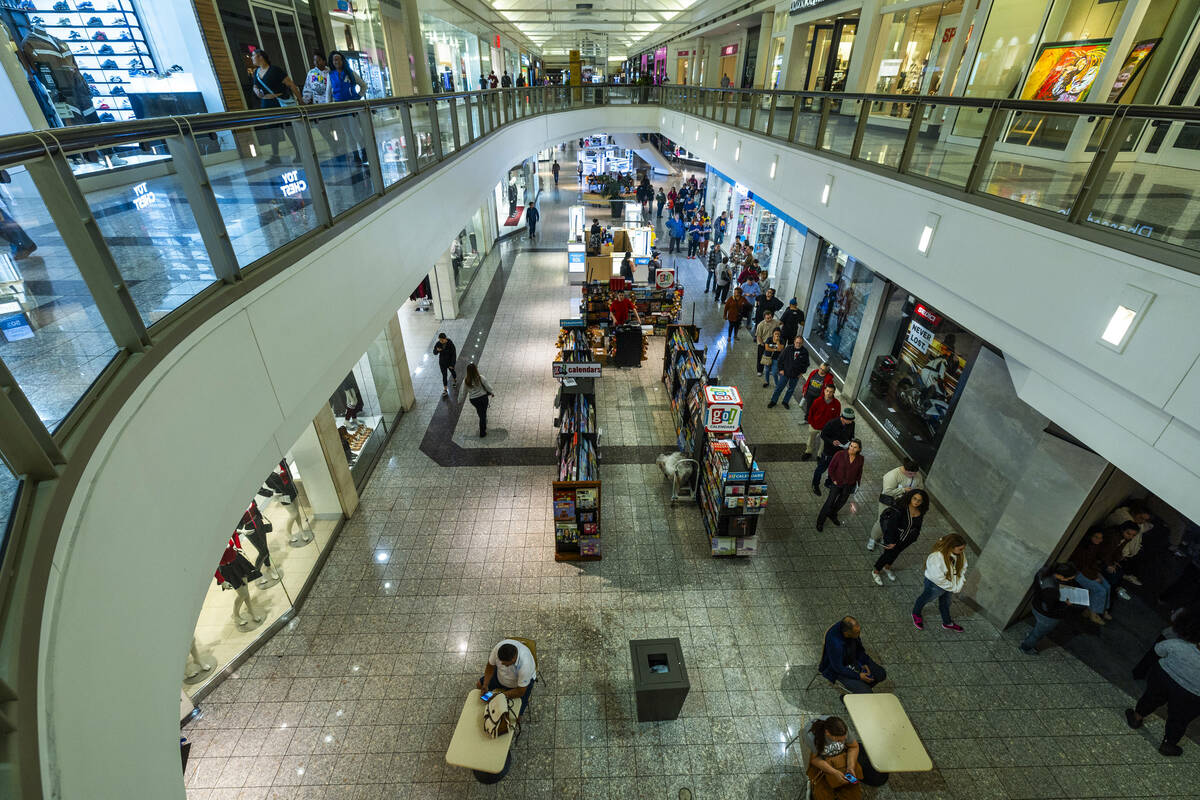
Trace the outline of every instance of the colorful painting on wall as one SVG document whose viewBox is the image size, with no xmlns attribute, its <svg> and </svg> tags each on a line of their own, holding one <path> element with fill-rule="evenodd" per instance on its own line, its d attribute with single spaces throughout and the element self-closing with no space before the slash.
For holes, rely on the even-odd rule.
<svg viewBox="0 0 1200 800">
<path fill-rule="evenodd" d="M 1161 39 L 1157 38 L 1136 43 L 1130 51 L 1116 79 L 1108 99 L 1108 103 L 1116 103 L 1120 98 L 1128 86 L 1137 76 Z"/>
<path fill-rule="evenodd" d="M 1066 102 L 1080 102 L 1085 101 L 1106 55 L 1110 39 L 1047 43 L 1043 45 L 1021 91 L 1021 99 Z"/>
</svg>

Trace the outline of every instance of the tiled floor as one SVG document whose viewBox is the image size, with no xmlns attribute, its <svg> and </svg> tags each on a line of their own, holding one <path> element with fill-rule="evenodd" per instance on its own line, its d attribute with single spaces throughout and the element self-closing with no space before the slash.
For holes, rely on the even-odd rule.
<svg viewBox="0 0 1200 800">
<path fill-rule="evenodd" d="M 1187 742 L 1182 759 L 1166 760 L 1155 753 L 1163 722 L 1154 718 L 1140 733 L 1127 730 L 1120 712 L 1131 699 L 1057 647 L 1031 659 L 1015 648 L 1026 625 L 1001 633 L 957 600 L 953 608 L 966 633 L 913 629 L 907 611 L 918 590 L 920 548 L 900 558 L 898 584 L 873 586 L 864 542 L 869 515 L 848 515 L 846 527 L 813 530 L 818 501 L 808 488 L 811 465 L 792 460 L 765 464 L 772 495 L 757 556 L 738 560 L 710 559 L 697 508 L 669 503 L 669 489 L 652 462 L 603 465 L 604 560 L 579 566 L 553 562 L 549 466 L 444 467 L 420 449 L 441 392 L 439 373 L 426 361 L 416 378 L 419 405 L 405 416 L 299 617 L 208 698 L 185 732 L 194 741 L 186 776 L 189 800 L 448 798 L 675 798 L 684 786 L 698 799 L 801 797 L 803 774 L 782 744 L 809 714 L 839 712 L 838 696 L 822 682 L 806 692 L 827 626 L 848 612 L 860 617 L 868 650 L 882 663 L 936 764 L 933 773 L 896 776 L 867 797 L 976 800 L 1035 798 L 1196 797 L 1200 786 L 1200 749 Z M 479 362 L 498 392 L 487 447 L 546 448 L 551 423 L 549 361 L 558 318 L 570 312 L 564 258 L 510 241 L 502 263 L 509 280 Z M 480 786 L 466 770 L 446 766 L 443 757 L 462 703 L 496 641 L 509 634 L 536 639 L 541 677 L 510 773 L 498 786 Z M 633 445 L 670 450 L 674 437 L 658 375 L 659 339 L 642 370 L 608 370 L 600 382 L 601 452 L 634 453 Z M 627 640 L 666 636 L 681 639 L 693 687 L 680 720 L 639 725 L 634 714 Z M 799 443 L 798 411 L 768 410 L 748 343 L 737 344 L 720 370 L 748 396 L 745 427 L 751 442 Z M 563 189 L 543 195 L 542 247 L 559 247 L 573 190 L 565 169 Z M 868 487 L 896 460 L 864 425 Z M 405 329 L 414 370 L 433 340 L 428 320 Z M 466 408 L 453 435 L 461 448 L 478 448 L 473 410 Z M 718 330 L 716 309 L 699 294 L 696 316 L 710 336 Z M 462 342 L 481 334 L 469 317 L 443 325 Z M 474 315 L 489 282 L 480 277 L 463 312 Z M 694 262 L 682 271 L 691 299 L 703 281 Z M 928 545 L 946 528 L 933 519 L 922 537 Z"/>
</svg>

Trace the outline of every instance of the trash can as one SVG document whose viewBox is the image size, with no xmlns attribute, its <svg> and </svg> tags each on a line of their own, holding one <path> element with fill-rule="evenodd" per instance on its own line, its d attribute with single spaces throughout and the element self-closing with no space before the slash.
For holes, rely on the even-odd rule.
<svg viewBox="0 0 1200 800">
<path fill-rule="evenodd" d="M 662 721 L 677 719 L 690 689 L 690 685 L 678 637 L 646 640 L 630 640 L 630 646 L 637 717 L 639 722 Z"/>
</svg>

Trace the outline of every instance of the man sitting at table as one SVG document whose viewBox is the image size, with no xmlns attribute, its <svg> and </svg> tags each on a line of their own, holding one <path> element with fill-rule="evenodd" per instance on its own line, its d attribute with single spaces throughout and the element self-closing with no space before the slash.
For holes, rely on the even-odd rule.
<svg viewBox="0 0 1200 800">
<path fill-rule="evenodd" d="M 536 681 L 536 666 L 532 653 L 526 645 L 511 639 L 504 639 L 492 649 L 484 674 L 477 683 L 477 688 L 483 691 L 499 690 L 511 699 L 523 698 L 520 714 L 523 714 L 529 702 L 533 685 Z"/>
<path fill-rule="evenodd" d="M 866 652 L 861 640 L 861 626 L 854 616 L 846 616 L 828 630 L 825 636 L 823 657 L 817 670 L 830 682 L 840 682 L 850 693 L 871 693 L 876 685 L 886 679 L 886 670 L 872 660 Z"/>
</svg>

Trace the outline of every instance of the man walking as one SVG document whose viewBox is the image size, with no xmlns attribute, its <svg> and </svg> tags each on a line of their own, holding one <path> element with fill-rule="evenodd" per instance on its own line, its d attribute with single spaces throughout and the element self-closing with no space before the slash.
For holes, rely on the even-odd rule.
<svg viewBox="0 0 1200 800">
<path fill-rule="evenodd" d="M 536 228 L 540 217 L 540 213 L 535 206 L 533 202 L 530 202 L 527 207 L 526 218 L 526 224 L 530 241 L 534 240 L 536 236 Z"/>
<path fill-rule="evenodd" d="M 456 364 L 457 360 L 457 353 L 456 346 L 444 332 L 440 332 L 433 348 L 433 354 L 437 355 L 443 383 L 443 397 L 448 396 L 448 374 L 457 386 Z"/>
<path fill-rule="evenodd" d="M 809 356 L 802 337 L 797 335 L 793 340 L 784 350 L 779 360 L 778 371 L 775 377 L 776 387 L 768 404 L 768 408 L 775 407 L 786 384 L 787 391 L 782 400 L 782 404 L 785 409 L 790 409 L 789 403 L 800 379 L 808 369 L 809 363 Z"/>
<path fill-rule="evenodd" d="M 553 177 L 554 185 L 557 188 L 559 184 L 560 166 L 556 159 L 552 165 L 551 169 Z"/>
<path fill-rule="evenodd" d="M 812 480 L 813 494 L 820 496 L 821 492 L 819 486 L 820 480 L 828 468 L 833 458 L 839 451 L 846 450 L 854 439 L 855 419 L 855 412 L 853 408 L 846 407 L 841 410 L 839 417 L 828 422 L 822 427 L 820 436 L 823 444 L 822 452 L 817 461 Z"/>
<path fill-rule="evenodd" d="M 719 251 L 715 248 L 710 251 L 707 260 L 707 275 L 704 293 L 709 293 L 710 288 L 716 290 L 717 271 L 720 265 Z"/>
<path fill-rule="evenodd" d="M 666 202 L 666 196 L 662 188 L 660 187 L 657 192 L 656 199 L 657 210 L 656 211 L 656 220 L 661 219 L 664 206 Z"/>
</svg>

